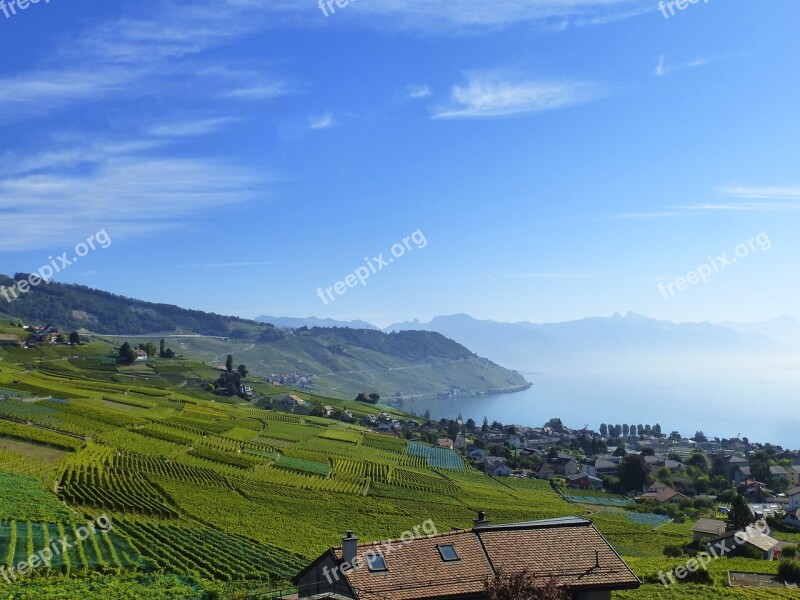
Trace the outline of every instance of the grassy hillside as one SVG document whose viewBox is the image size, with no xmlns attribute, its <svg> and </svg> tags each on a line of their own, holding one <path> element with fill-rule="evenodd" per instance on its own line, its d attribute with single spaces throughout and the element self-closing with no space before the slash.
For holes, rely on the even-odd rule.
<svg viewBox="0 0 800 600">
<path fill-rule="evenodd" d="M 282 330 L 268 324 L 135 300 L 80 286 L 51 283 L 37 287 L 14 302 L 2 305 L 4 333 L 20 333 L 9 322 L 16 319 L 35 324 L 53 323 L 63 331 L 79 330 L 121 345 L 122 340 L 157 343 L 161 337 L 167 338 L 175 351 L 191 359 L 213 363 L 222 361 L 232 352 L 257 375 L 298 373 L 317 377 L 313 391 L 344 398 L 354 397 L 361 392 L 376 392 L 384 396 L 432 395 L 453 390 L 463 393 L 478 393 L 523 388 L 528 385 L 522 376 L 479 357 L 463 346 L 437 333 L 427 332 L 407 332 L 388 334 L 376 330 L 337 328 L 303 328 L 296 330 Z M 0 285 L 11 285 L 11 279 L 0 276 Z"/>
<path fill-rule="evenodd" d="M 363 540 L 391 539 L 431 518 L 439 531 L 468 527 L 478 510 L 485 510 L 495 523 L 571 515 L 589 516 L 648 584 L 638 593 L 619 594 L 620 598 L 791 597 L 759 590 L 728 595 L 721 586 L 726 568 L 775 572 L 776 565 L 753 560 L 718 561 L 711 565 L 717 588 L 688 585 L 665 591 L 655 575 L 684 561 L 662 557 L 663 546 L 683 544 L 691 539 L 690 524 L 648 524 L 621 509 L 567 503 L 543 481 L 491 479 L 469 467 L 457 453 L 375 434 L 358 426 L 325 419 L 266 411 L 238 401 L 216 402 L 195 384 L 214 373 L 207 365 L 188 361 L 158 361 L 120 368 L 110 360 L 108 345 L 92 344 L 71 348 L 0 349 L 0 560 L 9 566 L 66 534 L 74 539 L 80 525 L 105 513 L 113 523 L 110 531 L 97 531 L 23 580 L 8 585 L 0 579 L 0 598 L 182 598 L 262 596 L 269 589 L 284 589 L 295 572 L 353 528 Z M 328 403 L 363 414 L 379 412 L 381 407 L 326 399 Z"/>
</svg>

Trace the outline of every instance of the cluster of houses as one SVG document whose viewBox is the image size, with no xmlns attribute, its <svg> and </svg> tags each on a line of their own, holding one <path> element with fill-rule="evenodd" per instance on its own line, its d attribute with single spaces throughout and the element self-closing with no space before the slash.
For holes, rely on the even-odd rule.
<svg viewBox="0 0 800 600">
<path fill-rule="evenodd" d="M 23 341 L 22 337 L 14 334 L 6 334 L 0 335 L 0 346 L 9 347 L 22 347 L 26 345 L 43 344 L 49 345 L 59 343 L 63 336 L 55 326 L 50 324 L 42 327 L 36 326 L 25 326 L 23 329 L 29 334 L 26 341 Z"/>
<path fill-rule="evenodd" d="M 264 379 L 265 383 L 270 383 L 276 386 L 295 387 L 303 389 L 312 389 L 315 380 L 313 375 L 307 375 L 298 373 L 294 373 L 278 374 L 272 374 Z"/>
</svg>

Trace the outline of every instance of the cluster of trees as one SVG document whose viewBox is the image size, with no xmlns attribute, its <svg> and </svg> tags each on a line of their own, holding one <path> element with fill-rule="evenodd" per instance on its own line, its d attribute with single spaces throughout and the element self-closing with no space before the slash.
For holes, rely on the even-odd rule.
<svg viewBox="0 0 800 600">
<path fill-rule="evenodd" d="M 601 436 L 606 437 L 617 438 L 640 435 L 652 436 L 660 438 L 665 437 L 662 431 L 661 425 L 657 423 L 654 425 L 641 425 L 628 424 L 618 425 L 609 425 L 604 423 L 600 425 L 600 432 Z"/>
<path fill-rule="evenodd" d="M 218 378 L 212 385 L 214 394 L 232 396 L 241 395 L 242 385 L 243 380 L 248 376 L 249 371 L 245 365 L 241 364 L 234 370 L 233 355 L 228 355 L 226 361 L 225 369 Z"/>
<path fill-rule="evenodd" d="M 380 395 L 376 393 L 372 393 L 368 394 L 362 392 L 358 394 L 354 401 L 372 404 L 378 404 L 380 399 Z"/>
<path fill-rule="evenodd" d="M 340 328 L 303 327 L 295 330 L 295 335 L 330 338 L 332 342 L 364 348 L 392 356 L 409 359 L 416 359 L 420 357 L 429 357 L 456 360 L 474 357 L 473 353 L 463 346 L 438 333 L 425 331 L 406 331 L 387 333 L 377 330 Z"/>
<path fill-rule="evenodd" d="M 139 344 L 138 349 L 147 353 L 149 357 L 153 357 L 157 355 L 162 358 L 169 359 L 173 359 L 177 356 L 172 349 L 166 347 L 164 339 L 161 339 L 159 349 L 155 344 L 151 342 Z M 129 342 L 125 342 L 121 347 L 117 356 L 119 361 L 124 364 L 129 364 L 134 363 L 137 357 L 134 349 Z M 70 343 L 80 343 L 80 336 L 74 331 L 70 336 Z M 78 342 L 73 342 L 73 336 L 77 336 Z"/>
<path fill-rule="evenodd" d="M 230 326 L 237 324 L 253 323 L 247 320 L 180 308 L 176 306 L 144 302 L 79 285 L 52 282 L 46 286 L 39 286 L 34 293 L 24 294 L 16 301 L 4 307 L 4 312 L 29 323 L 53 322 L 62 330 L 76 330 L 87 326 L 87 320 L 73 308 L 80 305 L 82 311 L 93 315 L 92 327 L 96 331 L 108 334 L 119 334 L 144 335 L 153 331 L 172 331 L 180 329 L 206 335 L 235 337 L 236 331 Z M 14 280 L 0 275 L 0 284 L 10 288 L 16 280 L 27 278 L 28 274 L 17 273 Z M 272 325 L 259 325 L 265 332 L 275 330 Z"/>
</svg>

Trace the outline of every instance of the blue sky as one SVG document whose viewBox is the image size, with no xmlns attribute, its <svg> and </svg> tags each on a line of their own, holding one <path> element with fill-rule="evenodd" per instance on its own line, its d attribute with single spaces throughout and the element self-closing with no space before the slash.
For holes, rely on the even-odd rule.
<svg viewBox="0 0 800 600">
<path fill-rule="evenodd" d="M 139 298 L 248 317 L 261 314 L 361 318 L 380 324 L 459 312 L 500 320 L 554 321 L 632 311 L 670 320 L 753 321 L 797 313 L 800 191 L 800 77 L 799 5 L 789 0 L 756 3 L 737 0 L 699 2 L 666 19 L 655 2 L 608 0 L 356 0 L 326 16 L 313 0 L 158 2 L 42 1 L 7 17 L 0 12 L 0 273 L 31 272 L 103 228 L 114 242 L 108 249 L 93 251 L 55 278 Z M 325 305 L 316 291 L 330 287 L 417 230 L 427 241 Z M 755 244 L 734 264 L 666 300 L 659 288 L 765 232 L 770 249 Z"/>
</svg>

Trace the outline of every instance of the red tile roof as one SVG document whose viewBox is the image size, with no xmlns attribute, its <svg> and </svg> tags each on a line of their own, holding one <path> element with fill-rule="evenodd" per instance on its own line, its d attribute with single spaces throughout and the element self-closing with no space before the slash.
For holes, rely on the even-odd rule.
<svg viewBox="0 0 800 600">
<path fill-rule="evenodd" d="M 589 520 L 577 518 L 567 518 L 503 525 L 489 525 L 474 529 L 415 539 L 405 544 L 401 541 L 359 545 L 356 553 L 362 567 L 346 572 L 346 578 L 358 598 L 380 598 L 386 600 L 414 600 L 451 597 L 478 597 L 484 591 L 484 582 L 498 570 L 508 573 L 519 572 L 524 569 L 535 576 L 545 578 L 556 577 L 559 583 L 573 589 L 597 588 L 612 589 L 638 588 L 641 583 Z M 366 556 L 370 553 L 383 553 L 387 567 L 386 571 L 369 571 Z M 458 561 L 444 561 L 438 549 L 439 545 L 453 545 L 458 556 Z M 339 565 L 342 560 L 342 547 L 331 549 Z M 314 563 L 300 575 L 316 568 Z"/>
</svg>

